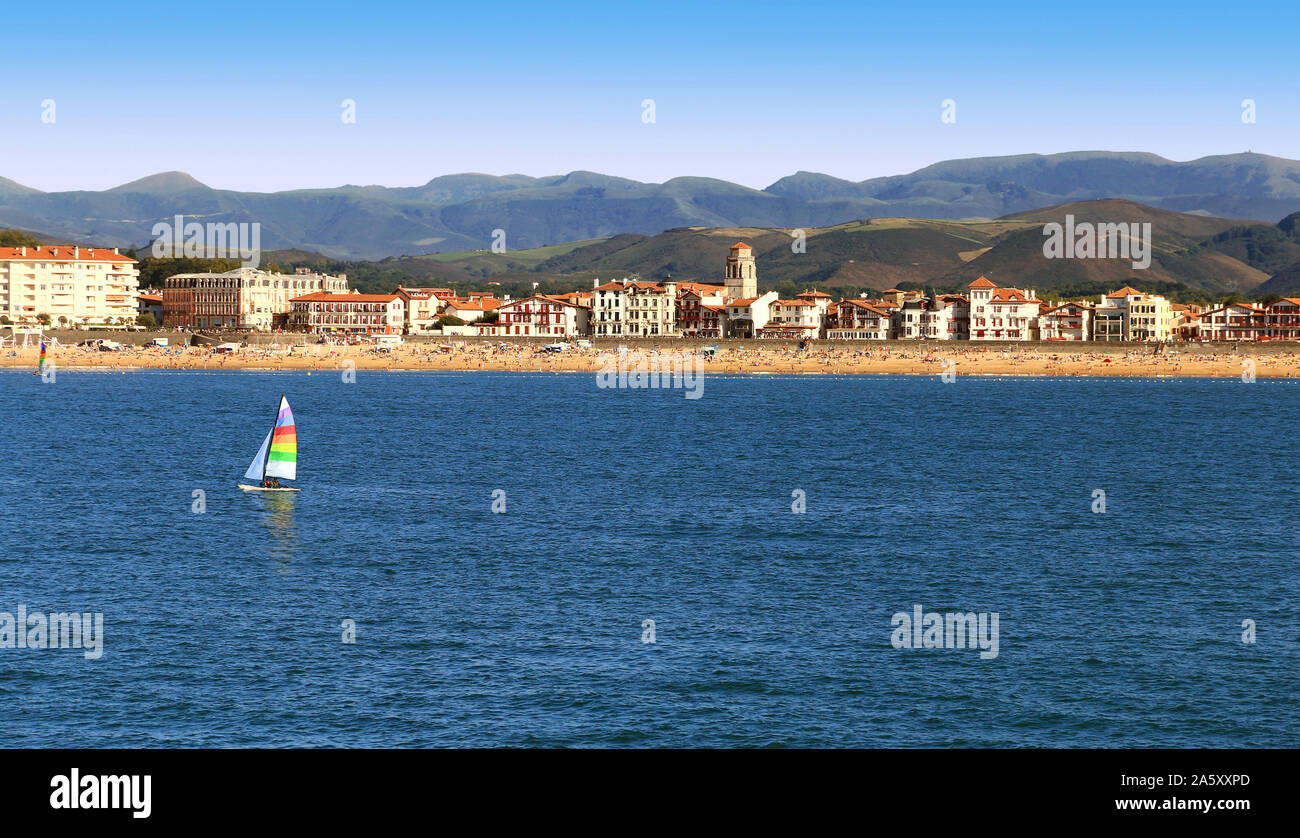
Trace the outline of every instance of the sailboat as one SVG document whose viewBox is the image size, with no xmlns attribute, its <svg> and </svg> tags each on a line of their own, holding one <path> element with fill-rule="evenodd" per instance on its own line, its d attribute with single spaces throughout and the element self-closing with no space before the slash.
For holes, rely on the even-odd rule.
<svg viewBox="0 0 1300 838">
<path fill-rule="evenodd" d="M 46 357 L 46 345 L 42 336 L 40 343 L 39 354 L 38 369 L 32 374 L 43 378 L 45 377 Z"/>
<path fill-rule="evenodd" d="M 260 484 L 268 478 L 296 480 L 297 441 L 295 421 L 286 397 L 282 394 L 274 425 L 267 434 L 257 454 L 244 475 L 246 479 L 258 481 L 260 485 L 237 484 L 242 491 L 284 492 L 299 492 L 299 488 L 283 487 L 267 487 Z"/>
</svg>

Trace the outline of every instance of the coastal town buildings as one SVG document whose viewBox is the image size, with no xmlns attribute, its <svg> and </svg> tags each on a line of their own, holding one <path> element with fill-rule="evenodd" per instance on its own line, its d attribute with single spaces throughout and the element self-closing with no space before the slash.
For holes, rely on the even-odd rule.
<svg viewBox="0 0 1300 838">
<path fill-rule="evenodd" d="M 120 325 L 134 324 L 139 314 L 138 289 L 139 272 L 135 260 L 113 249 L 75 246 L 0 247 L 0 315 L 18 326 L 35 326 L 48 319 L 50 326 L 67 328 L 99 324 Z"/>
<path fill-rule="evenodd" d="M 1238 303 L 1211 308 L 1203 312 L 1198 322 L 1198 327 L 1192 337 L 1201 340 L 1252 341 L 1268 338 L 1267 309 L 1252 303 Z"/>
<path fill-rule="evenodd" d="M 824 312 L 816 303 L 801 299 L 784 300 L 775 299 L 769 307 L 769 318 L 767 323 L 759 329 L 759 337 L 769 338 L 816 339 L 821 337 Z"/>
<path fill-rule="evenodd" d="M 1081 303 L 1068 302 L 1052 307 L 1040 315 L 1040 339 L 1047 341 L 1087 341 L 1092 339 L 1093 316 L 1093 306 Z"/>
<path fill-rule="evenodd" d="M 395 292 L 404 299 L 404 322 L 403 333 L 408 334 L 420 333 L 434 327 L 445 299 L 434 293 L 439 290 L 451 291 L 449 289 L 410 288 L 399 286 Z"/>
<path fill-rule="evenodd" d="M 439 316 L 451 316 L 456 317 L 467 324 L 473 324 L 485 317 L 505 302 L 487 294 L 475 294 L 471 293 L 464 298 L 457 297 L 443 300 Z"/>
<path fill-rule="evenodd" d="M 152 316 L 155 324 L 160 326 L 163 322 L 164 312 L 163 296 L 152 288 L 139 292 L 138 297 L 138 313 L 141 317 L 146 314 Z"/>
<path fill-rule="evenodd" d="M 293 274 L 272 273 L 252 268 L 241 267 L 224 273 L 194 273 L 173 275 L 163 281 L 164 326 L 199 330 L 228 329 L 268 331 L 287 327 L 293 298 L 313 293 L 345 294 L 348 289 L 346 273 L 335 276 L 316 273 L 306 268 L 300 268 Z"/>
<path fill-rule="evenodd" d="M 726 304 L 727 325 L 724 337 L 748 339 L 757 337 L 771 318 L 771 305 L 779 299 L 776 291 L 770 291 L 753 298 L 729 299 Z"/>
<path fill-rule="evenodd" d="M 622 283 L 616 281 L 601 285 L 598 280 L 593 282 L 591 324 L 592 334 L 598 336 L 622 336 L 624 300 Z"/>
<path fill-rule="evenodd" d="M 1038 338 L 1038 319 L 1041 310 L 1034 291 L 999 287 L 982 275 L 967 286 L 969 302 L 969 330 L 970 340 L 1030 341 Z"/>
<path fill-rule="evenodd" d="M 1282 340 L 1300 340 L 1300 298 L 1283 298 L 1265 306 L 1266 330 L 1266 335 L 1269 339 Z"/>
<path fill-rule="evenodd" d="M 837 324 L 827 332 L 828 339 L 865 340 L 890 340 L 893 336 L 893 309 L 861 299 L 847 299 L 839 302 L 837 306 Z"/>
<path fill-rule="evenodd" d="M 721 305 L 725 302 L 726 286 L 689 282 L 682 282 L 677 284 L 676 316 L 678 333 L 686 337 L 693 337 L 699 334 L 701 327 L 701 307 L 705 305 Z"/>
<path fill-rule="evenodd" d="M 316 292 L 292 298 L 287 326 L 290 330 L 311 333 L 330 333 L 376 335 L 380 334 L 393 335 L 402 333 L 405 321 L 403 297 L 398 294 L 372 294 Z"/>
<path fill-rule="evenodd" d="M 623 295 L 624 334 L 628 336 L 677 336 L 676 317 L 677 286 L 675 282 L 666 281 L 661 283 L 630 282 L 624 284 Z"/>
<path fill-rule="evenodd" d="M 1169 341 L 1174 335 L 1174 310 L 1166 298 L 1156 295 L 1149 295 L 1130 287 L 1126 286 L 1116 291 L 1102 296 L 1093 313 L 1094 321 L 1094 339 L 1100 341 Z"/>
<path fill-rule="evenodd" d="M 477 324 L 478 334 L 493 336 L 537 336 L 563 338 L 571 338 L 587 336 L 589 328 L 590 308 L 555 296 L 538 295 L 532 297 L 503 303 L 495 309 L 497 316 L 496 322 L 481 322 Z"/>
<path fill-rule="evenodd" d="M 926 299 L 920 314 L 921 337 L 929 339 L 946 340 L 969 340 L 969 302 L 966 297 L 954 294 L 942 294 Z"/>
<path fill-rule="evenodd" d="M 697 336 L 703 338 L 721 338 L 726 334 L 727 322 L 727 308 L 725 304 L 716 304 L 702 303 L 699 312 L 699 324 Z"/>
</svg>

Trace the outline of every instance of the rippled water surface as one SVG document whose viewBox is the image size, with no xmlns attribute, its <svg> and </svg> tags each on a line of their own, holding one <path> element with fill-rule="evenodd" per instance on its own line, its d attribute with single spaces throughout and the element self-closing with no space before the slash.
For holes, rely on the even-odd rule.
<svg viewBox="0 0 1300 838">
<path fill-rule="evenodd" d="M 104 656 L 89 661 L 77 650 L 0 648 L 0 688 L 7 710 L 0 746 L 1296 746 L 1300 606 L 1296 430 L 1300 425 L 1300 381 L 1007 379 L 797 376 L 709 377 L 698 401 L 678 391 L 600 391 L 592 375 L 360 373 L 351 385 L 334 373 L 60 373 L 53 385 L 21 372 L 0 372 L 0 612 L 96 611 L 105 614 Z M 891 615 L 918 604 L 935 611 L 999 612 L 999 656 L 984 661 L 977 650 L 893 649 Z M 300 495 L 241 494 L 234 486 L 265 435 L 282 392 L 299 418 Z M 1257 621 L 1258 643 L 1242 643 L 1244 619 Z M 341 643 L 343 620 L 356 620 L 356 644 Z M 1094 489 L 1106 492 L 1106 513 L 1092 513 Z M 655 644 L 641 642 L 645 619 L 655 620 Z M 505 491 L 505 514 L 491 511 L 496 489 Z M 796 489 L 806 495 L 806 513 L 791 512 Z M 193 513 L 196 490 L 205 493 L 206 512 Z"/>
</svg>

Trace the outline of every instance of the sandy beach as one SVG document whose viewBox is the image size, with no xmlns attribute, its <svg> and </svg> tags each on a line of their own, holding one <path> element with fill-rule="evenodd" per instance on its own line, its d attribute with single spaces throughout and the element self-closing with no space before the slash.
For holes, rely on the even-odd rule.
<svg viewBox="0 0 1300 838">
<path fill-rule="evenodd" d="M 928 347 L 834 347 L 823 343 L 801 352 L 793 344 L 721 349 L 716 358 L 699 357 L 697 370 L 717 374 L 887 374 L 940 375 L 946 368 L 959 375 L 1090 376 L 1119 377 L 1178 376 L 1240 378 L 1252 361 L 1256 377 L 1300 378 L 1300 346 L 1270 346 L 1267 351 L 1248 354 L 1167 346 L 1159 354 L 1148 348 L 1072 351 L 1035 345 L 1009 350 L 1002 347 L 976 347 L 969 344 Z M 548 354 L 533 346 L 506 346 L 485 343 L 409 344 L 386 351 L 371 346 L 311 345 L 290 347 L 250 346 L 222 355 L 207 347 L 167 348 L 124 347 L 121 351 L 103 352 L 88 347 L 49 346 L 46 360 L 60 370 L 299 370 L 332 372 L 350 369 L 369 370 L 563 372 L 596 372 L 608 363 L 615 350 L 602 348 Z M 0 358 L 0 366 L 36 369 L 39 352 L 34 346 L 24 349 L 6 348 Z M 629 349 L 649 359 L 667 359 L 664 351 Z"/>
</svg>

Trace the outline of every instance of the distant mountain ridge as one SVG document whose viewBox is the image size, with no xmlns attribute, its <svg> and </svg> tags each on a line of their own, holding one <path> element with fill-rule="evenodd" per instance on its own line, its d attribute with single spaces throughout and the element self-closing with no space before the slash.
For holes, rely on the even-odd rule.
<svg viewBox="0 0 1300 838">
<path fill-rule="evenodd" d="M 1296 292 L 1300 276 L 1300 212 L 1276 224 L 1171 212 L 1119 199 L 1104 199 L 1047 207 L 990 220 L 879 218 L 805 230 L 804 248 L 793 248 L 789 229 L 753 227 L 681 227 L 652 236 L 633 234 L 502 253 L 481 250 L 389 259 L 365 263 L 334 263 L 322 256 L 267 254 L 282 264 L 346 271 L 371 291 L 389 291 L 398 284 L 473 287 L 492 281 L 525 293 L 534 281 L 550 293 L 590 287 L 591 282 L 632 275 L 657 280 L 720 282 L 727 254 L 738 238 L 752 245 L 757 256 L 759 288 L 778 287 L 791 294 L 812 285 L 854 293 L 902 286 L 960 290 L 981 275 L 1007 286 L 1030 287 L 1053 294 L 1090 294 L 1131 285 L 1206 299 Z M 1129 258 L 1050 259 L 1044 251 L 1044 227 L 1048 222 L 1063 223 L 1069 216 L 1077 223 L 1150 224 L 1150 265 L 1140 270 Z"/>
<path fill-rule="evenodd" d="M 807 171 L 790 175 L 761 190 L 705 177 L 679 177 L 657 184 L 583 171 L 548 177 L 467 173 L 439 176 L 417 187 L 355 186 L 262 193 L 213 189 L 183 172 L 162 172 L 104 191 L 43 192 L 0 177 L 0 226 L 35 230 L 110 247 L 149 243 L 154 223 L 182 214 L 203 221 L 261 223 L 263 248 L 312 250 L 338 259 L 368 259 L 488 248 L 496 230 L 504 231 L 508 250 L 631 234 L 654 235 L 679 227 L 764 228 L 827 227 L 862 219 L 904 217 L 919 219 L 998 218 L 1047 206 L 1115 197 L 1174 212 L 1274 222 L 1300 210 L 1300 162 L 1253 153 L 1212 156 L 1182 163 L 1145 153 L 1085 151 L 943 161 L 908 174 L 855 182 Z"/>
</svg>

